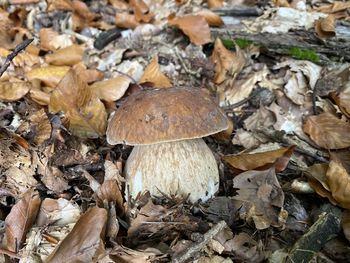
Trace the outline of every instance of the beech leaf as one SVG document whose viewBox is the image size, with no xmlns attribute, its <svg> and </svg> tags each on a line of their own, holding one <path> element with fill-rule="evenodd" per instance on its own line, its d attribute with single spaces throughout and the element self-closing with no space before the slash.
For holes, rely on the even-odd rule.
<svg viewBox="0 0 350 263">
<path fill-rule="evenodd" d="M 87 210 L 80 218 L 72 230 L 62 241 L 48 257 L 45 262 L 48 263 L 91 262 L 96 262 L 98 257 L 104 252 L 104 242 L 105 228 L 107 220 L 107 211 L 102 208 L 92 207 Z"/>
<path fill-rule="evenodd" d="M 35 68 L 28 72 L 27 75 L 28 80 L 32 80 L 37 79 L 41 80 L 45 84 L 50 87 L 56 87 L 57 85 L 69 70 L 71 68 L 67 66 L 48 66 L 46 67 L 41 67 Z"/>
<path fill-rule="evenodd" d="M 50 111 L 53 112 L 63 111 L 69 120 L 69 128 L 73 134 L 81 137 L 94 138 L 104 135 L 107 123 L 107 114 L 104 105 L 87 84 L 81 80 L 73 70 L 70 70 L 64 77 L 58 86 L 56 90 L 54 90 L 51 96 L 49 107 Z"/>
<path fill-rule="evenodd" d="M 37 191 L 29 190 L 23 196 L 21 200 L 12 207 L 10 214 L 6 217 L 5 222 L 5 238 L 6 248 L 11 251 L 15 252 L 21 248 L 26 237 L 27 232 L 31 227 L 35 221 L 41 204 L 41 200 Z"/>
<path fill-rule="evenodd" d="M 83 58 L 84 50 L 83 46 L 79 45 L 72 45 L 65 48 L 55 51 L 51 54 L 46 55 L 45 58 L 46 62 L 53 65 L 62 66 L 71 66 L 80 62 Z"/>
<path fill-rule="evenodd" d="M 314 116 L 309 116 L 306 121 L 303 127 L 304 132 L 309 135 L 314 142 L 319 146 L 326 149 L 340 149 L 345 148 L 350 146 L 350 124 L 343 121 L 337 118 L 333 115 L 329 113 L 324 113 Z"/>
<path fill-rule="evenodd" d="M 20 99 L 26 95 L 30 89 L 32 85 L 28 82 L 0 82 L 0 100 L 7 101 L 15 101 Z"/>
<path fill-rule="evenodd" d="M 160 67 L 158 63 L 158 56 L 155 56 L 150 63 L 145 69 L 144 73 L 140 81 L 139 80 L 140 83 L 147 82 L 151 82 L 153 83 L 155 88 L 168 88 L 172 86 L 172 85 L 169 79 L 165 74 L 161 72 Z"/>
</svg>

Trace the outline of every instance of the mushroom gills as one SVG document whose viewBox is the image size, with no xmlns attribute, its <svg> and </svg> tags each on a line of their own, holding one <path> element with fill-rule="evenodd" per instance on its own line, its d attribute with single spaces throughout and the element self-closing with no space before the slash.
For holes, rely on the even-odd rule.
<svg viewBox="0 0 350 263">
<path fill-rule="evenodd" d="M 127 191 L 126 195 L 135 198 L 139 192 L 143 192 L 147 190 L 154 196 L 161 196 L 163 193 L 167 195 L 173 195 L 177 197 L 186 197 L 190 194 L 189 199 L 192 203 L 199 200 L 206 201 L 214 195 L 218 191 L 219 185 L 219 174 L 217 164 L 213 153 L 202 139 L 191 139 L 185 140 L 147 145 L 135 146 L 127 160 L 125 169 L 127 185 Z"/>
</svg>

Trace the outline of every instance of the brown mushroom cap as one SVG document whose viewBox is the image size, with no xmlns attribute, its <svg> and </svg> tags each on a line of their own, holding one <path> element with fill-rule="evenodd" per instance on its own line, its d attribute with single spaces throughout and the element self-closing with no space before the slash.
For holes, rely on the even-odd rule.
<svg viewBox="0 0 350 263">
<path fill-rule="evenodd" d="M 219 132 L 228 128 L 228 121 L 226 116 L 222 111 L 205 91 L 197 88 L 167 88 L 169 89 L 146 90 L 131 94 L 115 113 L 109 123 L 107 130 L 107 142 L 112 145 L 116 144 L 143 145 L 197 138 L 204 137 Z"/>
</svg>

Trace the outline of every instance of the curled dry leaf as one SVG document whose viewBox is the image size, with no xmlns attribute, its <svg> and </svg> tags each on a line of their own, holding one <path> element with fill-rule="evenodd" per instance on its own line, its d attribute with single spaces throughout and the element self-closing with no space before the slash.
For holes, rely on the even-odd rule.
<svg viewBox="0 0 350 263">
<path fill-rule="evenodd" d="M 87 84 L 80 79 L 73 70 L 70 70 L 64 77 L 57 87 L 57 89 L 52 93 L 49 106 L 50 111 L 54 112 L 63 111 L 69 120 L 69 128 L 72 132 L 74 134 L 78 136 L 90 138 L 96 138 L 104 135 L 107 123 L 107 114 L 103 104 L 94 93 L 87 85 Z"/>
<path fill-rule="evenodd" d="M 326 149 L 340 149 L 345 148 L 350 146 L 350 124 L 339 119 L 333 115 L 329 113 L 324 113 L 314 116 L 309 116 L 306 121 L 303 127 L 304 132 L 309 135 L 314 142 L 319 146 Z"/>
<path fill-rule="evenodd" d="M 104 75 L 105 74 L 101 71 L 94 69 L 87 69 L 85 65 L 82 63 L 77 63 L 79 64 L 75 64 L 72 68 L 76 73 L 78 75 L 82 78 L 81 79 L 88 83 L 92 83 L 97 81 L 101 81 L 103 79 Z"/>
<path fill-rule="evenodd" d="M 319 20 L 315 22 L 315 30 L 317 34 L 320 38 L 327 38 L 334 37 L 336 34 L 335 30 L 336 20 L 334 15 L 328 15 L 328 16 Z"/>
<path fill-rule="evenodd" d="M 344 234 L 348 241 L 350 241 L 350 210 L 346 210 L 343 212 L 342 221 L 342 226 Z"/>
<path fill-rule="evenodd" d="M 32 80 L 37 79 L 41 80 L 44 84 L 50 87 L 56 87 L 57 85 L 69 70 L 71 68 L 67 66 L 48 66 L 46 67 L 41 67 L 35 68 L 28 72 L 27 75 L 28 80 Z"/>
<path fill-rule="evenodd" d="M 93 90 L 99 99 L 106 101 L 115 101 L 121 98 L 125 93 L 128 88 L 131 81 L 129 77 L 122 75 L 117 76 L 117 77 L 107 80 L 96 82 L 95 83 L 91 85 L 92 91 Z"/>
<path fill-rule="evenodd" d="M 239 170 L 244 171 L 253 170 L 258 168 L 265 169 L 270 167 L 275 166 L 276 172 L 283 171 L 287 166 L 290 158 L 294 150 L 295 146 L 291 146 L 287 148 L 281 148 L 276 150 L 258 153 L 248 154 L 232 155 L 224 156 L 223 159 L 225 161 L 232 167 Z"/>
<path fill-rule="evenodd" d="M 269 225 L 276 226 L 281 226 L 278 212 L 276 212 L 275 208 L 282 208 L 284 201 L 284 193 L 276 177 L 275 170 L 273 167 L 269 169 L 261 171 L 254 171 L 254 170 L 245 172 L 238 175 L 233 179 L 233 184 L 234 188 L 238 188 L 237 195 L 233 197 L 233 199 L 247 202 L 251 205 L 249 213 L 254 220 L 255 224 L 258 229 L 263 229 L 269 227 Z"/>
<path fill-rule="evenodd" d="M 155 16 L 154 13 L 149 10 L 149 8 L 146 3 L 142 0 L 130 0 L 129 2 L 130 6 L 132 6 L 134 11 L 135 19 L 140 22 L 149 23 L 154 17 Z"/>
<path fill-rule="evenodd" d="M 45 61 L 49 64 L 55 65 L 58 66 L 71 66 L 78 63 L 82 61 L 84 52 L 84 47 L 81 45 L 72 45 L 65 48 L 63 48 L 53 52 L 52 54 L 47 54 L 45 57 Z"/>
<path fill-rule="evenodd" d="M 104 207 L 104 202 L 108 203 L 113 202 L 117 211 L 117 215 L 120 217 L 124 215 L 123 197 L 118 184 L 116 180 L 106 180 L 99 188 L 96 192 L 97 200 L 97 202 L 100 207 Z"/>
<path fill-rule="evenodd" d="M 224 0 L 207 0 L 207 1 L 209 8 L 218 8 L 223 6 L 224 4 Z"/>
<path fill-rule="evenodd" d="M 33 133 L 34 137 L 34 140 L 33 138 L 35 144 L 40 145 L 50 138 L 52 129 L 51 124 L 44 109 L 42 109 L 30 115 L 29 120 L 30 129 Z"/>
<path fill-rule="evenodd" d="M 216 26 L 218 27 L 224 25 L 224 23 L 220 16 L 216 14 L 210 10 L 206 9 L 203 9 L 195 13 L 195 15 L 199 15 L 204 17 L 208 24 L 212 26 Z"/>
<path fill-rule="evenodd" d="M 59 48 L 62 48 L 73 45 L 72 37 L 66 34 L 61 34 L 61 35 L 57 32 L 50 28 L 42 28 L 39 33 L 40 41 L 40 48 L 46 51 L 50 50 L 53 51 Z"/>
<path fill-rule="evenodd" d="M 172 85 L 169 79 L 165 74 L 161 72 L 160 67 L 158 63 L 158 56 L 155 56 L 150 63 L 146 68 L 142 77 L 140 81 L 139 80 L 140 83 L 147 82 L 151 82 L 153 83 L 155 88 L 168 88 L 172 86 Z"/>
<path fill-rule="evenodd" d="M 339 107 L 342 112 L 349 118 L 350 118 L 350 79 L 348 78 L 344 79 L 346 80 L 341 80 L 342 85 L 344 85 L 344 88 L 337 92 L 332 92 L 331 94 L 336 103 Z M 343 72 L 348 76 L 350 68 L 347 70 Z"/>
<path fill-rule="evenodd" d="M 0 100 L 7 101 L 15 101 L 20 99 L 26 95 L 30 89 L 31 87 L 31 83 L 27 82 L 0 82 Z"/>
<path fill-rule="evenodd" d="M 45 262 L 55 263 L 70 262 L 96 262 L 99 256 L 104 253 L 104 244 L 105 228 L 107 220 L 107 211 L 102 208 L 93 207 L 87 210 L 80 218 L 72 230 L 47 258 Z"/>
<path fill-rule="evenodd" d="M 141 24 L 136 20 L 135 15 L 131 14 L 128 12 L 119 12 L 121 13 L 116 13 L 115 18 L 115 23 L 118 27 L 123 28 L 133 29 L 137 27 L 137 26 Z"/>
<path fill-rule="evenodd" d="M 6 217 L 5 222 L 5 235 L 4 239 L 6 244 L 5 247 L 9 250 L 15 252 L 21 248 L 26 237 L 27 232 L 35 221 L 41 202 L 38 191 L 28 190 L 23 196 L 21 200 L 12 207 L 10 214 Z"/>
<path fill-rule="evenodd" d="M 210 29 L 208 23 L 204 17 L 197 15 L 185 15 L 187 16 L 177 17 L 169 17 L 168 19 L 168 23 L 169 25 L 179 27 L 184 33 L 186 35 L 190 38 L 190 41 L 194 44 L 199 45 L 203 45 L 207 43 L 211 42 L 211 36 Z"/>
<path fill-rule="evenodd" d="M 348 209 L 350 209 L 350 177 L 346 170 L 340 162 L 335 161 L 331 160 L 330 164 L 329 162 L 329 167 L 326 174 L 328 184 L 333 197 L 338 203 L 341 207 Z"/>
<path fill-rule="evenodd" d="M 226 79 L 227 75 L 234 76 L 238 74 L 242 70 L 246 63 L 246 58 L 243 52 L 236 46 L 236 54 L 230 51 L 225 48 L 221 40 L 218 37 L 215 42 L 214 49 L 212 56 L 212 60 L 215 65 L 215 73 L 214 81 L 217 85 L 221 83 Z"/>
</svg>

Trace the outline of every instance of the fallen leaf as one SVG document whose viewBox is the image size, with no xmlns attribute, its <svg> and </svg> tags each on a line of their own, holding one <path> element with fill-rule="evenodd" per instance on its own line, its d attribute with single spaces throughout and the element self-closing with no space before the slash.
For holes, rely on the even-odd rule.
<svg viewBox="0 0 350 263">
<path fill-rule="evenodd" d="M 274 114 L 264 106 L 259 106 L 261 107 L 257 110 L 250 116 L 244 120 L 244 127 L 249 131 L 253 131 L 260 128 L 268 128 L 274 124 L 276 122 Z"/>
<path fill-rule="evenodd" d="M 105 134 L 107 122 L 107 114 L 103 104 L 96 96 L 92 90 L 88 87 L 86 83 L 81 80 L 80 77 L 75 74 L 73 70 L 70 70 L 58 85 L 56 90 L 52 93 L 49 106 L 49 111 L 54 112 L 63 111 L 69 120 L 69 127 L 73 134 L 83 137 L 92 138 L 96 138 Z"/>
<path fill-rule="evenodd" d="M 104 238 L 107 219 L 107 212 L 104 208 L 91 207 L 79 219 L 70 233 L 62 241 L 49 256 L 45 261 L 46 262 L 54 263 L 71 262 L 96 262 L 99 256 L 101 256 L 104 252 Z"/>
<path fill-rule="evenodd" d="M 224 0 L 207 0 L 208 6 L 210 8 L 218 8 L 223 6 L 224 4 Z"/>
<path fill-rule="evenodd" d="M 311 116 L 307 117 L 306 121 L 303 127 L 304 132 L 308 134 L 313 141 L 319 146 L 326 149 L 340 149 L 345 148 L 350 146 L 350 124 L 339 119 L 333 115 L 329 113 L 322 113 L 319 115 Z"/>
<path fill-rule="evenodd" d="M 236 196 L 233 196 L 233 199 L 247 202 L 251 204 L 250 213 L 258 229 L 264 229 L 270 226 L 281 226 L 281 222 L 279 220 L 279 214 L 274 208 L 282 208 L 284 201 L 284 193 L 276 177 L 274 166 L 270 169 L 261 171 L 248 171 L 240 174 L 233 178 L 233 187 L 238 188 Z"/>
<path fill-rule="evenodd" d="M 307 168 L 307 169 L 305 172 L 308 178 L 314 179 L 318 181 L 323 187 L 326 191 L 330 191 L 329 185 L 328 184 L 326 175 L 328 168 L 329 165 L 326 163 L 322 163 L 320 164 L 315 164 Z"/>
<path fill-rule="evenodd" d="M 70 67 L 66 66 L 49 66 L 45 67 L 38 67 L 33 69 L 27 73 L 27 76 L 28 80 L 33 81 L 31 80 L 37 79 L 41 80 L 44 84 L 50 87 L 56 87 L 57 85 L 66 74 L 69 71 Z"/>
<path fill-rule="evenodd" d="M 58 10 L 65 11 L 73 11 L 73 5 L 71 0 L 48 0 L 48 11 L 54 11 Z"/>
<path fill-rule="evenodd" d="M 63 174 L 57 167 L 51 166 L 48 165 L 45 169 L 45 173 L 44 174 L 41 178 L 42 183 L 50 190 L 57 194 L 59 194 L 66 190 L 70 187 L 65 179 Z"/>
<path fill-rule="evenodd" d="M 158 56 L 155 56 L 145 69 L 145 70 L 141 79 L 139 82 L 141 83 L 146 82 L 150 82 L 154 83 L 154 87 L 157 88 L 167 88 L 172 87 L 172 85 L 169 79 L 165 74 L 161 72 L 160 67 L 158 63 Z"/>
<path fill-rule="evenodd" d="M 81 213 L 79 206 L 71 201 L 61 198 L 57 199 L 45 198 L 42 202 L 40 208 L 36 221 L 37 226 L 53 225 L 58 226 L 64 226 L 68 224 L 75 223 L 78 221 Z"/>
<path fill-rule="evenodd" d="M 124 213 L 123 198 L 122 194 L 119 188 L 119 186 L 116 180 L 107 180 L 105 181 L 104 181 L 102 185 L 101 185 L 96 193 L 97 200 L 97 204 L 101 207 L 104 207 L 104 202 L 108 203 L 113 202 L 115 205 L 117 212 L 117 216 L 119 217 L 123 216 Z"/>
<path fill-rule="evenodd" d="M 0 100 L 7 101 L 15 101 L 20 99 L 26 95 L 30 89 L 31 87 L 31 83 L 27 82 L 0 82 Z"/>
<path fill-rule="evenodd" d="M 135 15 L 131 14 L 128 13 L 130 12 L 120 12 L 115 14 L 115 25 L 121 28 L 135 29 L 140 23 L 136 20 Z"/>
<path fill-rule="evenodd" d="M 97 81 L 101 81 L 103 79 L 104 75 L 104 73 L 103 72 L 96 69 L 87 69 L 85 65 L 82 63 L 77 63 L 79 64 L 75 64 L 72 68 L 76 73 L 76 74 L 80 76 L 82 80 L 88 83 L 92 83 Z"/>
<path fill-rule="evenodd" d="M 308 86 L 305 77 L 300 71 L 296 73 L 291 72 L 290 77 L 284 87 L 285 93 L 288 98 L 292 100 L 295 104 L 299 105 L 303 105 L 305 102 L 308 90 Z"/>
<path fill-rule="evenodd" d="M 209 25 L 213 26 L 217 26 L 218 27 L 224 25 L 224 23 L 220 16 L 216 14 L 210 10 L 206 9 L 202 9 L 194 14 L 195 15 L 203 16 Z"/>
<path fill-rule="evenodd" d="M 156 259 L 158 255 L 163 255 L 160 251 L 155 248 L 140 249 L 134 250 L 123 246 L 118 244 L 116 244 L 113 249 L 110 253 L 109 257 L 114 261 L 112 262 L 125 263 L 147 263 L 154 262 Z"/>
<path fill-rule="evenodd" d="M 336 35 L 335 29 L 336 21 L 335 16 L 331 15 L 326 16 L 328 17 L 322 18 L 320 19 L 315 22 L 315 30 L 317 34 L 320 38 L 328 38 L 335 37 Z"/>
<path fill-rule="evenodd" d="M 226 49 L 223 44 L 219 37 L 215 42 L 214 48 L 211 59 L 215 65 L 215 71 L 214 82 L 218 84 L 222 83 L 227 77 L 231 78 L 236 76 L 243 68 L 246 64 L 247 60 L 243 51 L 241 51 L 236 45 L 236 52 L 234 53 Z"/>
<path fill-rule="evenodd" d="M 258 153 L 249 154 L 229 155 L 223 156 L 222 159 L 226 162 L 232 167 L 239 170 L 244 171 L 253 170 L 258 168 L 265 169 L 270 167 L 275 166 L 276 172 L 283 171 L 287 167 L 290 158 L 294 150 L 295 146 L 291 146 L 287 148 L 281 148 L 276 150 Z"/>
<path fill-rule="evenodd" d="M 134 12 L 136 20 L 136 21 L 141 22 L 148 23 L 154 18 L 155 14 L 149 10 L 149 8 L 146 3 L 142 0 L 129 0 L 129 5 L 133 7 Z"/>
<path fill-rule="evenodd" d="M 350 177 L 346 170 L 342 165 L 342 164 L 336 161 L 331 160 L 329 164 L 329 167 L 326 174 L 328 184 L 333 197 L 338 203 L 340 206 L 346 209 L 350 209 Z"/>
<path fill-rule="evenodd" d="M 350 210 L 345 210 L 343 211 L 342 222 L 342 226 L 344 234 L 348 241 L 350 241 Z"/>
<path fill-rule="evenodd" d="M 50 99 L 50 94 L 49 94 L 38 89 L 31 89 L 29 95 L 30 93 L 30 98 L 34 101 L 40 105 L 46 106 L 49 105 Z"/>
<path fill-rule="evenodd" d="M 22 248 L 23 242 L 25 241 L 26 235 L 28 231 L 31 227 L 35 221 L 41 202 L 38 191 L 29 190 L 22 196 L 21 200 L 12 207 L 10 214 L 6 217 L 5 222 L 5 235 L 4 239 L 6 244 L 5 247 L 9 250 L 15 252 Z"/>
<path fill-rule="evenodd" d="M 39 34 L 40 42 L 40 46 L 42 50 L 49 51 L 53 51 L 60 48 L 64 48 L 73 45 L 73 41 L 71 36 L 67 34 L 60 34 L 52 29 L 50 28 L 41 28 Z"/>
<path fill-rule="evenodd" d="M 259 138 L 253 133 L 245 130 L 241 128 L 242 129 L 237 129 L 235 132 L 235 134 L 232 140 L 232 144 L 237 145 L 241 145 L 246 149 L 250 149 L 258 147 L 261 143 L 262 142 L 260 138 Z"/>
<path fill-rule="evenodd" d="M 168 18 L 168 23 L 169 25 L 179 27 L 184 33 L 186 35 L 190 38 L 190 41 L 194 44 L 199 45 L 203 45 L 207 43 L 211 42 L 211 35 L 209 26 L 206 20 L 202 16 L 196 15 L 187 15 L 185 16 L 172 18 L 172 17 Z"/>
<path fill-rule="evenodd" d="M 99 99 L 106 101 L 115 101 L 121 98 L 125 93 L 129 86 L 131 82 L 131 80 L 129 77 L 122 75 L 117 76 L 117 77 L 107 80 L 100 81 L 95 83 L 91 85 L 91 88 L 95 93 Z"/>
<path fill-rule="evenodd" d="M 83 58 L 84 50 L 83 46 L 79 45 L 73 45 L 65 48 L 60 49 L 52 53 L 45 56 L 45 61 L 49 64 L 59 66 L 71 66 L 80 62 Z"/>
<path fill-rule="evenodd" d="M 51 124 L 46 113 L 44 109 L 35 112 L 29 116 L 30 127 L 30 131 L 33 133 L 34 139 L 33 137 L 34 142 L 36 145 L 40 145 L 50 138 L 52 129 Z"/>
<path fill-rule="evenodd" d="M 346 2 L 340 1 L 333 1 L 333 3 L 322 5 L 321 6 L 317 8 L 317 6 L 315 9 L 320 12 L 327 13 L 335 13 L 341 11 L 343 11 L 349 8 L 350 8 L 350 2 L 344 1 Z"/>
</svg>

